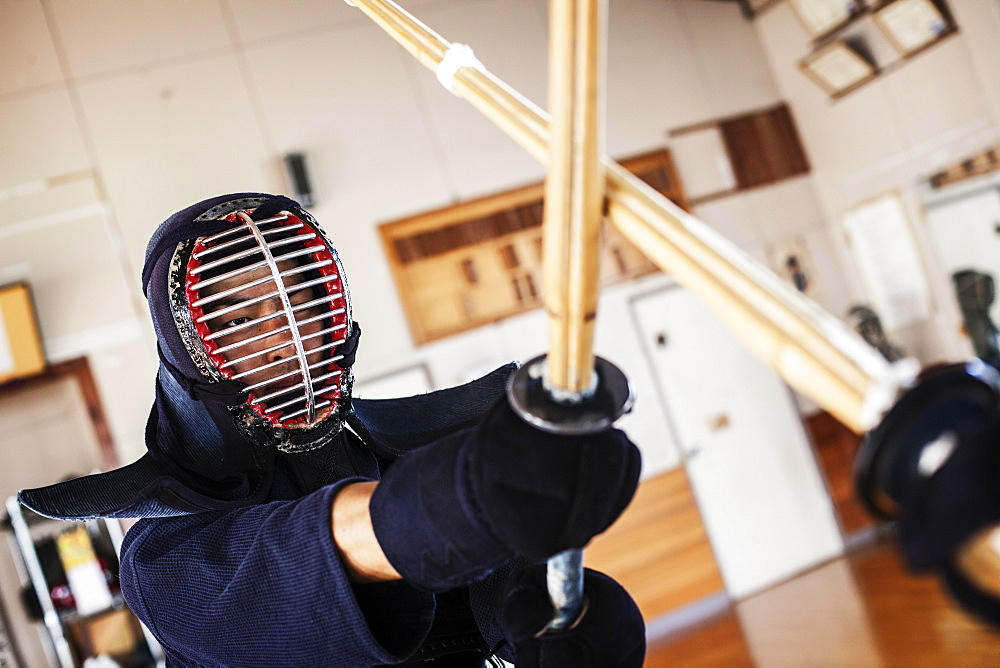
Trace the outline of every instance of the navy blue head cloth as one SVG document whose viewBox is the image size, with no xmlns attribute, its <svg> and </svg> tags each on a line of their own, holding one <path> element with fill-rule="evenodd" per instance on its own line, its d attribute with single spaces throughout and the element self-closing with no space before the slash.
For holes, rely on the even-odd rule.
<svg viewBox="0 0 1000 668">
<path fill-rule="evenodd" d="M 113 471 L 79 478 L 40 488 L 21 491 L 19 501 L 37 513 L 59 519 L 79 520 L 100 517 L 158 517 L 231 508 L 266 501 L 276 464 L 274 443 L 239 426 L 230 408 L 246 401 L 245 386 L 238 381 L 214 381 L 198 369 L 186 348 L 174 320 L 169 299 L 168 278 L 177 245 L 233 227 L 231 222 L 218 220 L 235 211 L 252 210 L 252 219 L 261 220 L 286 210 L 318 227 L 313 218 L 292 199 L 260 193 L 238 193 L 206 199 L 171 216 L 154 233 L 148 245 L 142 278 L 156 335 L 161 363 L 156 379 L 155 398 L 144 433 L 147 453 L 134 463 Z M 462 387 L 409 398 L 390 400 L 350 400 L 349 385 L 342 400 L 342 417 L 358 431 L 370 449 L 387 460 L 406 450 L 427 442 L 453 428 L 474 423 L 503 391 L 510 365 Z M 349 337 L 336 351 L 345 355 L 344 367 L 352 362 L 361 329 L 353 322 Z M 339 418 L 306 433 L 302 438 L 327 438 L 323 430 L 340 432 L 342 423 Z"/>
</svg>

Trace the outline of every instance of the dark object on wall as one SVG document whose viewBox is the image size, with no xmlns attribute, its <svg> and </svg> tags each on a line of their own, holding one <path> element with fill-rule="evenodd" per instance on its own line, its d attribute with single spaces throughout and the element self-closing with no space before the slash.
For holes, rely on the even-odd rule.
<svg viewBox="0 0 1000 668">
<path fill-rule="evenodd" d="M 285 155 L 284 162 L 289 182 L 294 188 L 293 198 L 306 207 L 314 205 L 316 202 L 308 172 L 305 155 L 300 152 L 293 152 Z"/>
<path fill-rule="evenodd" d="M 722 121 L 719 126 L 739 190 L 776 182 L 795 175 L 809 172 L 809 164 L 799 137 L 788 105 L 783 104 L 772 109 Z"/>
<path fill-rule="evenodd" d="M 791 255 L 786 260 L 785 265 L 797 290 L 804 293 L 808 290 L 809 280 L 808 276 L 803 269 L 796 255 Z"/>
<path fill-rule="evenodd" d="M 967 332 L 972 342 L 976 356 L 996 368 L 1000 369 L 1000 342 L 998 342 L 998 330 L 989 313 L 989 309 L 995 298 L 994 280 L 991 275 L 973 270 L 961 270 L 952 275 L 954 285 Z"/>
<path fill-rule="evenodd" d="M 779 2 L 781 0 L 736 0 L 740 6 L 744 16 L 748 19 L 752 19 L 759 14 Z"/>
<path fill-rule="evenodd" d="M 848 315 L 853 321 L 853 327 L 866 342 L 881 353 L 884 358 L 891 362 L 901 359 L 906 355 L 901 349 L 889 342 L 883 328 L 881 320 L 874 310 L 865 305 L 855 305 L 849 310 Z"/>
</svg>

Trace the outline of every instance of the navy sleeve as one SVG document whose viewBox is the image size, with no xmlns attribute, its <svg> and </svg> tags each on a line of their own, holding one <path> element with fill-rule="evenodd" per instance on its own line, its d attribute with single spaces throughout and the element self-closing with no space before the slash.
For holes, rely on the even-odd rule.
<svg viewBox="0 0 1000 668">
<path fill-rule="evenodd" d="M 504 595 L 507 588 L 530 563 L 521 557 L 515 557 L 493 571 L 483 579 L 469 584 L 470 603 L 477 626 L 487 645 L 496 655 L 508 662 L 514 662 L 514 647 L 504 636 L 500 616 L 502 612 Z"/>
<path fill-rule="evenodd" d="M 372 595 L 371 590 L 358 599 L 337 554 L 330 528 L 331 501 L 338 490 L 352 480 L 345 480 L 293 501 L 282 501 L 232 510 L 141 521 L 128 532 L 122 549 L 121 574 L 122 592 L 131 608 L 165 648 L 172 665 L 283 666 L 317 665 L 360 666 L 400 662 L 416 650 L 429 630 L 434 614 L 434 596 L 401 583 L 390 583 L 391 596 Z M 380 643 L 371 628 L 386 628 L 385 619 L 391 619 L 392 642 Z"/>
</svg>

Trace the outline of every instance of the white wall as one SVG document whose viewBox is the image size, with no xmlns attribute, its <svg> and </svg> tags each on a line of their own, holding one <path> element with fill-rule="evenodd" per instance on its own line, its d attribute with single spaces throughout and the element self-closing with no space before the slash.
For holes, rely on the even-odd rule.
<svg viewBox="0 0 1000 668">
<path fill-rule="evenodd" d="M 840 221 L 847 210 L 883 193 L 896 190 L 904 200 L 937 309 L 932 319 L 890 335 L 909 352 L 926 362 L 954 359 L 967 349 L 957 338 L 956 316 L 949 279 L 940 271 L 926 232 L 917 186 L 932 174 L 998 143 L 1000 136 L 1000 4 L 992 0 L 948 0 L 960 32 L 912 58 L 903 62 L 867 18 L 856 27 L 868 41 L 886 69 L 877 79 L 834 101 L 800 71 L 798 61 L 810 52 L 810 39 L 789 5 L 778 2 L 760 14 L 754 23 L 782 97 L 790 103 L 812 166 L 811 180 L 829 247 L 843 268 L 844 283 L 826 306 L 842 317 L 847 304 L 868 299 L 845 243 Z"/>
</svg>

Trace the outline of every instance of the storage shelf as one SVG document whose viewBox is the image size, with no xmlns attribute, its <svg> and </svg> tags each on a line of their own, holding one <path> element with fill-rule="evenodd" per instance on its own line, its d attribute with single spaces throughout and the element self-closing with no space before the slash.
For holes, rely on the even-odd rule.
<svg viewBox="0 0 1000 668">
<path fill-rule="evenodd" d="M 76 668 L 90 655 L 100 653 L 92 646 L 98 644 L 92 638 L 88 640 L 88 631 L 91 627 L 108 621 L 112 615 L 119 614 L 122 632 L 134 633 L 135 642 L 129 654 L 129 666 L 163 665 L 162 650 L 149 631 L 134 618 L 119 591 L 111 590 L 111 605 L 93 613 L 82 614 L 75 609 L 57 610 L 51 598 L 52 574 L 46 572 L 38 553 L 39 545 L 77 527 L 86 526 L 96 554 L 102 557 L 113 574 L 117 577 L 118 561 L 123 535 L 117 520 L 103 519 L 84 522 L 68 522 L 49 519 L 21 507 L 14 496 L 6 500 L 6 514 L 0 521 L 0 526 L 12 534 L 12 547 L 27 576 L 27 581 L 21 584 L 32 591 L 40 609 L 49 663 L 60 668 Z M 144 662 L 140 657 L 148 657 Z"/>
</svg>

